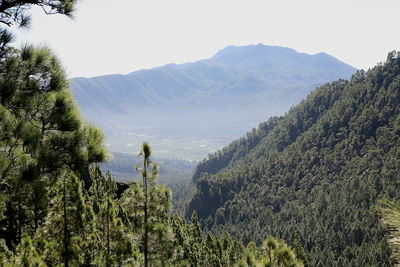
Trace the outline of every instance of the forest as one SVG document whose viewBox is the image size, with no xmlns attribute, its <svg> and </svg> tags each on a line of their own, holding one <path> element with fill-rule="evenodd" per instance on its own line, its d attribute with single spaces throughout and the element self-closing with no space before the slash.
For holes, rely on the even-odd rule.
<svg viewBox="0 0 400 267">
<path fill-rule="evenodd" d="M 108 154 L 104 145 L 103 134 L 99 129 L 84 122 L 69 90 L 69 84 L 62 66 L 57 58 L 48 48 L 26 45 L 19 49 L 12 46 L 13 36 L 7 27 L 14 25 L 26 27 L 30 24 L 27 12 L 32 5 L 40 6 L 48 14 L 63 14 L 68 16 L 72 14 L 76 1 L 2 1 L 0 5 L 0 22 L 3 26 L 0 33 L 0 174 L 0 266 L 147 266 L 253 266 L 262 264 L 302 266 L 301 260 L 283 241 L 268 237 L 262 245 L 257 246 L 253 243 L 245 247 L 226 233 L 220 236 L 201 232 L 195 212 L 188 221 L 171 211 L 171 190 L 157 183 L 158 165 L 151 160 L 151 149 L 149 144 L 143 143 L 140 153 L 141 159 L 136 168 L 141 179 L 126 184 L 117 183 L 110 173 L 103 173 L 98 163 L 107 160 Z"/>
<path fill-rule="evenodd" d="M 367 71 L 359 71 L 349 80 L 340 80 L 321 86 L 283 116 L 273 117 L 239 139 L 199 163 L 193 175 L 196 190 L 188 183 L 177 184 L 178 167 L 189 174 L 193 165 L 189 162 L 160 161 L 172 167 L 161 169 L 149 143 L 144 141 L 135 158 L 119 155 L 121 161 L 104 163 L 110 159 L 101 130 L 84 121 L 70 91 L 68 79 L 61 63 L 49 48 L 27 45 L 17 48 L 12 45 L 14 39 L 10 26 L 29 27 L 29 9 L 34 6 L 41 7 L 46 14 L 72 16 L 77 0 L 0 1 L 0 266 L 288 266 L 392 266 L 400 261 L 399 229 L 400 225 L 399 187 L 400 148 L 400 52 L 390 52 L 386 61 Z M 112 176 L 128 172 L 129 164 L 136 179 L 123 176 L 123 182 Z M 173 191 L 157 181 L 159 174 L 167 176 Z M 119 171 L 112 173 L 103 170 L 106 165 Z"/>
<path fill-rule="evenodd" d="M 379 200 L 399 200 L 400 132 L 400 53 L 393 52 L 388 55 L 386 62 L 378 65 L 367 72 L 359 71 L 349 80 L 340 80 L 320 86 L 298 105 L 292 108 L 285 116 L 272 118 L 238 140 L 199 163 L 193 177 L 197 185 L 197 192 L 189 205 L 187 216 L 196 210 L 202 227 L 218 234 L 227 232 L 245 244 L 252 242 L 260 244 L 264 236 L 273 235 L 293 245 L 296 240 L 307 253 L 307 261 L 310 266 L 391 266 L 391 249 L 387 241 L 387 229 L 382 225 Z"/>
</svg>

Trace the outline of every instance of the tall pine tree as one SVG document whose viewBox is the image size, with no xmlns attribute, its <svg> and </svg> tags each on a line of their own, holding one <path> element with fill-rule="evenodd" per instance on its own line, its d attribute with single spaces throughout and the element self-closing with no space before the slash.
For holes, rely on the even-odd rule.
<svg viewBox="0 0 400 267">
<path fill-rule="evenodd" d="M 143 164 L 141 168 L 137 167 L 142 176 L 142 181 L 138 183 L 133 183 L 124 193 L 121 200 L 121 204 L 125 213 L 132 231 L 138 235 L 141 249 L 143 256 L 144 266 L 159 264 L 166 264 L 173 259 L 174 253 L 173 243 L 174 238 L 172 230 L 169 224 L 169 215 L 171 199 L 171 191 L 162 185 L 157 184 L 156 181 L 158 170 L 158 166 L 151 161 L 151 149 L 148 143 L 143 143 L 140 155 L 143 156 Z"/>
<path fill-rule="evenodd" d="M 24 231 L 33 234 L 42 223 L 47 211 L 49 189 L 65 170 L 72 171 L 77 174 L 82 173 L 90 163 L 105 160 L 106 153 L 102 143 L 102 134 L 96 128 L 84 124 L 74 103 L 71 94 L 68 89 L 68 82 L 60 63 L 48 49 L 26 46 L 21 51 L 15 50 L 10 50 L 0 63 L 1 68 L 0 77 L 0 150 L 0 200 L 3 200 L 0 211 L 3 215 L 0 221 L 0 237 L 5 239 L 8 246 L 13 249 L 19 242 Z"/>
</svg>

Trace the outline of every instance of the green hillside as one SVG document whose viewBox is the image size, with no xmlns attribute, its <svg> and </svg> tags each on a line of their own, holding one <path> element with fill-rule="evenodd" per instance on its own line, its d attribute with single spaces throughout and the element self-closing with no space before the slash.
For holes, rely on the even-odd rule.
<svg viewBox="0 0 400 267">
<path fill-rule="evenodd" d="M 272 118 L 245 136 L 209 157 L 198 165 L 194 178 L 197 183 L 198 191 L 189 206 L 187 214 L 197 211 L 203 226 L 217 233 L 227 232 L 246 243 L 252 240 L 259 244 L 268 234 L 281 238 L 292 244 L 296 237 L 308 253 L 310 266 L 390 266 L 390 251 L 383 228 L 380 224 L 375 202 L 382 196 L 392 199 L 399 199 L 400 137 L 400 62 L 399 53 L 389 53 L 386 64 L 380 64 L 367 72 L 359 71 L 348 81 L 342 80 L 326 84 L 313 92 L 303 101 L 288 112 L 285 116 Z"/>
</svg>

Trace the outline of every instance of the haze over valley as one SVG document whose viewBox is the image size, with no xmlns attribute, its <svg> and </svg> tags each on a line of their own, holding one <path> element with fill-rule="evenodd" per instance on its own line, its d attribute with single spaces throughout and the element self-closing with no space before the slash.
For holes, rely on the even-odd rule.
<svg viewBox="0 0 400 267">
<path fill-rule="evenodd" d="M 102 128 L 107 138 L 106 142 L 110 151 L 116 152 L 135 153 L 142 141 L 148 141 L 152 144 L 158 157 L 193 160 L 199 160 L 241 136 L 271 116 L 282 115 L 320 84 L 342 78 L 347 79 L 355 72 L 355 68 L 324 53 L 309 55 L 288 48 L 259 44 L 246 46 L 229 46 L 221 50 L 211 58 L 179 65 L 171 64 L 156 68 L 137 71 L 124 75 L 117 74 L 90 78 L 74 78 L 71 82 L 71 89 L 84 118 L 89 122 Z"/>
</svg>

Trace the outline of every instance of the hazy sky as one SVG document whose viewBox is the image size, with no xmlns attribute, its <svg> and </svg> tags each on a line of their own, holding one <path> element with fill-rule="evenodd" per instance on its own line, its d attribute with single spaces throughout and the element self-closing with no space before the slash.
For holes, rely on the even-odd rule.
<svg viewBox="0 0 400 267">
<path fill-rule="evenodd" d="M 244 45 L 261 43 L 289 47 L 301 52 L 310 53 L 326 52 L 355 67 L 367 69 L 384 60 L 388 52 L 400 48 L 399 20 L 400 0 L 196 0 L 82 0 L 78 5 L 74 20 L 59 15 L 46 16 L 38 9 L 32 10 L 33 20 L 30 30 L 19 30 L 18 43 L 25 43 L 45 44 L 54 50 L 65 66 L 69 77 L 84 76 L 93 76 L 117 73 L 128 73 L 135 70 L 173 63 L 181 63 L 211 57 L 219 50 L 229 45 Z"/>
</svg>

